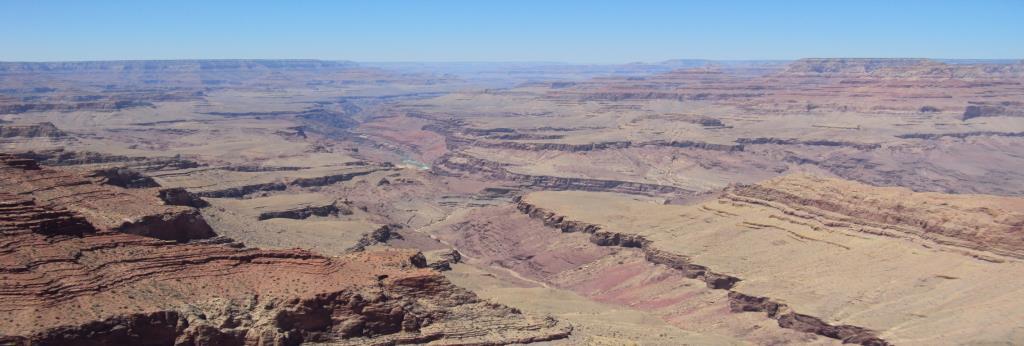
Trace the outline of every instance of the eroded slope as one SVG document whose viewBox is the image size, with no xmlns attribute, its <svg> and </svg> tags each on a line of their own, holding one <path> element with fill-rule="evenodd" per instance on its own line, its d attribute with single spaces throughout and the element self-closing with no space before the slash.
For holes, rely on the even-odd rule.
<svg viewBox="0 0 1024 346">
<path fill-rule="evenodd" d="M 799 175 L 783 177 L 755 185 L 731 187 L 719 198 L 692 206 L 663 205 L 656 199 L 605 193 L 567 192 L 539 192 L 524 197 L 519 208 L 564 231 L 592 233 L 591 242 L 642 248 L 650 259 L 708 282 L 709 286 L 723 276 L 736 279 L 728 288 L 736 311 L 759 311 L 780 321 L 778 325 L 846 339 L 844 330 L 827 326 L 855 326 L 893 344 L 1020 342 L 1019 319 L 1009 318 L 1022 308 L 1018 303 L 1024 292 L 1012 282 L 1024 268 L 1014 254 L 1021 247 L 1010 239 L 1020 238 L 1020 199 L 978 195 L 960 196 L 911 192 L 905 189 L 880 188 L 834 179 Z"/>
<path fill-rule="evenodd" d="M 341 344 L 381 344 L 433 342 L 463 344 L 504 344 L 556 339 L 567 336 L 571 327 L 550 318 L 528 316 L 509 308 L 482 301 L 473 294 L 454 286 L 429 267 L 417 251 L 386 249 L 353 253 L 342 257 L 326 257 L 302 250 L 251 250 L 225 239 L 193 241 L 185 244 L 139 235 L 176 208 L 141 203 L 150 202 L 120 188 L 95 184 L 72 173 L 37 167 L 33 161 L 4 157 L 0 169 L 0 230 L 4 235 L 0 243 L 0 317 L 4 342 L 42 344 L 171 344 L 194 345 L 255 344 L 296 344 L 304 342 L 329 342 Z M 111 218 L 119 212 L 144 215 L 133 227 L 144 231 L 127 233 Z M 164 232 L 188 231 L 171 223 Z"/>
</svg>

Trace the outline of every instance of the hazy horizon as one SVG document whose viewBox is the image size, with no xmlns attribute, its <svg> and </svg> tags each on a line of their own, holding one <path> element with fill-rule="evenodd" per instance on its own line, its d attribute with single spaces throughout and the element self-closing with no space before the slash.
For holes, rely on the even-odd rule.
<svg viewBox="0 0 1024 346">
<path fill-rule="evenodd" d="M 983 62 L 1000 63 L 1024 61 L 1024 57 L 1018 58 L 950 58 L 928 57 L 858 57 L 836 56 L 834 57 L 809 57 L 789 59 L 717 59 L 695 58 L 682 58 L 657 61 L 598 62 L 561 61 L 524 60 L 518 61 L 510 60 L 506 61 L 496 60 L 489 61 L 428 60 L 418 60 L 399 61 L 377 60 L 328 59 L 320 58 L 182 58 L 154 59 L 116 59 L 56 60 L 0 60 L 0 63 L 67 63 L 155 61 L 305 61 L 346 62 L 360 64 L 516 64 L 537 65 L 541 64 L 564 65 L 614 65 L 647 64 L 653 65 L 681 61 L 736 62 L 789 62 L 807 59 L 889 60 L 912 59 L 922 59 L 946 62 Z"/>
</svg>

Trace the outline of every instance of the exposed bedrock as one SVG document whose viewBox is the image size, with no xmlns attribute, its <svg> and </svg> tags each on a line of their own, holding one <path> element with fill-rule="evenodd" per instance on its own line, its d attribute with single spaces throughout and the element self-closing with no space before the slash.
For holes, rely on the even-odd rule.
<svg viewBox="0 0 1024 346">
<path fill-rule="evenodd" d="M 555 213 L 525 202 L 521 196 L 514 199 L 517 210 L 535 219 L 541 220 L 546 226 L 565 232 L 582 232 L 591 234 L 590 241 L 598 246 L 614 246 L 640 248 L 648 262 L 666 266 L 676 270 L 686 277 L 704 281 L 708 288 L 729 290 L 730 308 L 731 312 L 764 311 L 768 317 L 777 320 L 780 327 L 819 335 L 840 340 L 846 343 L 855 343 L 865 345 L 889 345 L 887 342 L 877 337 L 875 332 L 861 327 L 845 325 L 833 326 L 815 317 L 796 313 L 786 305 L 775 302 L 769 298 L 748 296 L 732 290 L 741 279 L 730 275 L 713 272 L 705 266 L 693 263 L 691 259 L 686 256 L 658 249 L 650 241 L 639 235 L 607 231 L 596 225 L 567 219 Z"/>
<path fill-rule="evenodd" d="M 694 191 L 672 186 L 623 181 L 581 178 L 521 174 L 508 171 L 503 164 L 465 155 L 457 155 L 447 154 L 434 162 L 432 169 L 434 173 L 442 175 L 453 175 L 462 173 L 481 175 L 491 179 L 516 182 L 526 187 L 553 190 L 603 191 L 647 195 L 663 195 L 667 194 L 688 195 L 693 194 Z"/>
<path fill-rule="evenodd" d="M 247 165 L 235 165 L 231 166 L 227 166 L 221 167 L 219 169 L 230 171 L 241 172 L 262 172 L 285 171 L 297 171 L 302 169 L 302 167 L 286 166 L 269 166 Z"/>
<path fill-rule="evenodd" d="M 314 216 L 327 217 L 325 216 L 350 215 L 354 212 L 346 207 L 339 207 L 337 202 L 331 204 L 319 206 L 305 206 L 305 207 L 279 211 L 273 211 L 263 212 L 258 216 L 258 220 L 264 220 L 276 218 L 301 219 L 305 219 Z"/>
<path fill-rule="evenodd" d="M 4 156 L 0 153 L 0 160 L 7 166 L 21 169 L 26 170 L 37 170 L 41 169 L 37 162 L 31 159 L 17 158 L 12 157 L 8 156 Z"/>
<path fill-rule="evenodd" d="M 210 238 L 216 235 L 197 210 L 194 209 L 180 212 L 151 215 L 147 215 L 137 220 L 127 221 L 121 226 L 114 228 L 115 231 L 131 234 L 135 234 L 160 239 L 184 242 L 194 239 Z"/>
<path fill-rule="evenodd" d="M 322 186 L 350 180 L 356 177 L 367 175 L 374 172 L 372 169 L 368 171 L 365 171 L 346 173 L 310 178 L 298 178 L 291 181 L 288 185 L 293 185 L 303 187 Z"/>
<path fill-rule="evenodd" d="M 39 206 L 30 198 L 12 195 L 5 192 L 0 192 L 0 235 L 9 236 L 24 232 L 30 232 L 49 236 L 58 235 L 69 235 L 80 236 L 84 234 L 97 231 L 86 219 L 65 209 L 45 208 Z"/>
<path fill-rule="evenodd" d="M 71 201 L 70 208 L 87 213 L 97 219 L 103 220 L 105 229 L 157 238 L 182 242 L 197 239 L 209 238 L 215 235 L 210 227 L 194 208 L 170 208 L 150 207 L 139 208 L 139 203 L 148 203 L 153 198 L 148 195 L 157 191 L 149 190 L 130 193 L 115 188 L 105 189 L 90 184 L 85 180 L 72 176 L 60 174 L 46 168 L 34 173 L 28 174 L 32 183 L 15 187 L 7 186 L 12 191 L 29 191 L 40 188 L 51 192 L 45 195 L 45 200 L 49 200 L 51 207 L 64 201 Z M 176 203 L 173 191 L 178 189 L 166 189 L 158 192 L 158 197 L 167 205 L 180 205 L 195 206 L 196 202 Z M 116 208 L 123 217 L 119 219 L 102 214 L 97 208 L 112 207 L 122 205 Z M 24 159 L 7 160 L 6 165 L 16 167 L 16 162 Z M 80 202 L 72 202 L 81 198 L 86 198 Z M 96 201 L 87 201 L 91 198 Z M 75 229 L 69 226 L 68 230 Z"/>
<path fill-rule="evenodd" d="M 49 138 L 57 138 L 66 136 L 66 134 L 57 128 L 54 124 L 47 122 L 27 125 L 0 124 L 0 138 L 11 138 L 15 137 L 34 138 L 44 137 Z M 0 114 L 7 113 L 11 113 L 0 110 Z"/>
<path fill-rule="evenodd" d="M 657 146 L 681 148 L 690 148 L 725 152 L 743 151 L 745 147 L 741 144 L 721 144 L 687 140 L 655 140 L 638 142 L 632 141 L 610 141 L 578 144 L 549 142 L 523 142 L 515 140 L 541 140 L 562 139 L 564 135 L 556 134 L 552 135 L 528 133 L 522 133 L 515 129 L 507 128 L 482 129 L 466 128 L 461 121 L 443 121 L 424 126 L 423 130 L 433 131 L 445 137 L 447 147 L 452 150 L 462 146 L 537 151 L 552 151 L 579 152 L 649 146 Z M 530 130 L 545 131 L 569 131 L 573 129 L 542 127 Z M 702 123 L 710 125 L 721 125 L 720 121 L 710 120 Z"/>
<path fill-rule="evenodd" d="M 286 182 L 274 182 L 254 184 L 233 187 L 216 190 L 195 192 L 198 197 L 223 198 L 242 198 L 253 193 L 267 191 L 281 191 L 285 190 L 290 186 L 307 187 L 331 185 L 336 183 L 350 180 L 356 177 L 367 175 L 376 171 L 376 170 L 363 171 L 337 174 L 308 178 L 296 178 Z"/>
<path fill-rule="evenodd" d="M 562 177 L 508 173 L 507 177 L 511 180 L 526 186 L 531 187 L 553 190 L 605 191 L 647 195 L 676 194 L 692 194 L 693 191 L 672 186 L 613 180 Z"/>
<path fill-rule="evenodd" d="M 492 134 L 485 137 L 490 139 L 505 140 L 549 140 L 560 139 L 564 138 L 564 135 L 554 134 L 549 135 L 541 134 L 519 133 L 504 133 L 500 134 Z"/>
<path fill-rule="evenodd" d="M 745 146 L 741 145 L 719 144 L 685 140 L 681 141 L 675 140 L 657 140 L 655 141 L 642 142 L 636 146 L 662 146 L 680 148 L 692 148 L 716 151 L 724 151 L 728 152 L 737 151 L 743 151 Z"/>
<path fill-rule="evenodd" d="M 320 293 L 310 292 L 306 296 L 275 293 L 252 295 L 232 294 L 222 298 L 171 303 L 172 308 L 149 312 L 118 314 L 91 322 L 53 326 L 28 334 L 4 336 L 0 341 L 18 344 L 63 345 L 102 345 L 121 344 L 154 345 L 293 345 L 321 342 L 344 345 L 385 344 L 414 344 L 438 341 L 458 344 L 499 345 L 553 340 L 567 337 L 572 327 L 551 318 L 527 316 L 514 309 L 481 301 L 471 293 L 454 286 L 433 271 L 423 269 L 405 253 L 405 262 L 368 256 L 330 260 L 351 263 L 359 261 L 394 267 L 376 272 L 375 277 L 358 278 L 359 283 L 336 281 Z M 296 266 L 287 262 L 310 262 L 319 267 L 334 265 L 325 259 L 313 257 L 261 261 L 256 257 L 250 262 L 239 262 L 239 266 L 257 270 L 261 267 Z M 168 275 L 186 283 L 198 280 L 188 277 L 200 273 L 191 268 L 210 267 L 213 262 L 197 262 Z M 338 281 L 338 273 L 329 270 L 321 274 Z M 314 281 L 314 277 L 298 275 L 299 283 Z M 146 285 L 140 281 L 132 283 L 120 282 L 119 286 Z M 238 269 L 221 274 L 238 278 Z M 185 291 L 178 294 L 201 296 L 206 294 Z M 355 275 L 370 276 L 373 272 Z"/>
<path fill-rule="evenodd" d="M 517 196 L 514 200 L 519 211 L 535 219 L 541 220 L 545 226 L 551 227 L 567 233 L 579 232 L 591 234 L 590 241 L 598 246 L 615 246 L 641 249 L 647 261 L 656 264 L 660 264 L 677 270 L 687 277 L 704 281 L 708 287 L 718 289 L 730 289 L 741 279 L 714 272 L 703 266 L 692 263 L 690 259 L 685 256 L 657 249 L 652 245 L 650 241 L 639 235 L 607 231 L 596 225 L 567 219 L 550 211 L 535 206 L 524 201 L 521 196 Z"/>
<path fill-rule="evenodd" d="M 777 178 L 764 183 L 749 185 L 735 185 L 727 189 L 723 198 L 737 202 L 755 204 L 778 209 L 790 216 L 818 220 L 823 224 L 842 225 L 863 232 L 891 236 L 911 236 L 929 240 L 941 244 L 988 252 L 1024 259 L 1024 240 L 1019 236 L 1024 228 L 1024 215 L 1012 208 L 1013 199 L 1007 198 L 976 199 L 969 195 L 947 195 L 913 192 L 904 188 L 883 188 L 837 179 L 800 175 Z"/>
<path fill-rule="evenodd" d="M 166 240 L 185 241 L 212 237 L 216 235 L 195 208 L 162 204 L 156 189 L 127 189 L 114 185 L 105 185 L 78 173 L 38 167 L 27 170 L 21 163 L 25 160 L 0 153 L 0 175 L 4 191 L 20 199 L 31 198 L 34 204 L 55 210 L 69 210 L 83 216 L 99 229 L 135 234 Z"/>
<path fill-rule="evenodd" d="M 203 208 L 209 206 L 209 204 L 201 198 L 195 194 L 190 192 L 183 188 L 165 188 L 158 191 L 158 196 L 165 204 L 169 205 L 188 206 L 196 208 Z"/>
<path fill-rule="evenodd" d="M 970 102 L 966 107 L 962 115 L 961 120 L 966 121 L 974 118 L 1003 116 L 1014 117 L 1024 117 L 1024 103 L 1020 102 L 1005 101 L 996 103 L 988 102 Z"/>
<path fill-rule="evenodd" d="M 135 157 L 84 151 L 68 151 L 60 147 L 59 149 L 23 152 L 13 154 L 18 157 L 34 160 L 42 164 L 52 166 L 82 165 L 89 164 L 112 163 L 123 163 L 123 166 L 140 171 L 149 171 L 183 169 L 200 167 L 200 163 L 177 156 L 169 157 Z"/>
<path fill-rule="evenodd" d="M 599 246 L 614 246 L 632 248 L 642 248 L 646 246 L 648 242 L 644 237 L 637 235 L 631 235 L 618 233 L 608 232 L 597 230 L 598 231 L 591 232 L 590 241 Z M 595 226 L 593 225 L 589 225 L 584 228 L 583 232 L 586 232 L 586 228 Z M 570 227 L 570 229 L 574 229 L 577 227 Z"/>
<path fill-rule="evenodd" d="M 76 326 L 62 326 L 28 336 L 0 338 L 0 342 L 9 342 L 13 344 L 50 345 L 141 345 L 174 345 L 178 335 L 183 334 L 188 325 L 186 318 L 175 311 L 160 311 L 149 313 L 141 313 L 114 317 L 104 320 Z M 224 341 L 222 338 L 216 341 Z"/>
<path fill-rule="evenodd" d="M 423 255 L 415 251 L 381 248 L 330 258 L 302 250 L 261 250 L 244 248 L 224 238 L 180 243 L 155 238 L 192 237 L 193 224 L 202 221 L 193 208 L 161 205 L 159 199 L 142 191 L 104 185 L 71 173 L 47 168 L 28 170 L 4 164 L 0 166 L 0 310 L 0 344 L 63 345 L 294 345 L 317 342 L 345 345 L 386 345 L 437 342 L 448 344 L 499 345 L 553 340 L 567 337 L 573 327 L 554 318 L 528 315 L 507 307 L 482 301 L 471 293 L 453 285 L 428 265 Z M 386 241 L 394 236 L 388 228 L 370 235 L 371 242 Z"/>
<path fill-rule="evenodd" d="M 358 252 L 363 251 L 368 247 L 373 245 L 384 244 L 391 240 L 404 239 L 402 235 L 397 231 L 403 227 L 397 224 L 391 224 L 389 225 L 385 225 L 363 235 L 358 242 L 347 250 L 349 252 Z"/>
<path fill-rule="evenodd" d="M 195 192 L 195 195 L 199 197 L 218 198 L 240 198 L 256 192 L 267 191 L 282 191 L 287 189 L 287 185 L 282 182 L 273 182 L 269 183 L 253 184 L 216 190 Z"/>
<path fill-rule="evenodd" d="M 144 188 L 159 187 L 160 185 L 150 177 L 144 175 L 136 171 L 126 168 L 113 167 L 95 170 L 89 175 L 90 177 L 99 178 L 99 183 L 104 184 L 108 184 L 125 188 Z"/>
<path fill-rule="evenodd" d="M 30 103 L 0 104 L 0 114 L 16 114 L 32 112 L 65 112 L 88 111 L 105 111 L 109 112 L 131 108 L 146 107 L 154 107 L 153 103 L 147 101 L 137 100 L 104 100 L 100 101 L 79 102 L 59 103 Z"/>
<path fill-rule="evenodd" d="M 438 250 L 425 254 L 428 265 L 431 268 L 440 271 L 452 270 L 451 265 L 461 263 L 462 259 L 462 254 L 458 251 L 454 249 L 445 249 L 441 250 Z"/>
<path fill-rule="evenodd" d="M 861 143 L 845 141 L 825 140 L 801 140 L 793 138 L 783 139 L 785 138 L 763 137 L 756 138 L 740 138 L 736 140 L 737 143 L 749 145 L 754 144 L 798 145 L 818 146 L 839 147 L 847 147 L 862 150 L 867 150 L 878 149 L 882 145 L 875 143 Z"/>
<path fill-rule="evenodd" d="M 691 148 L 716 151 L 744 151 L 743 144 L 719 144 L 685 140 L 658 140 L 642 142 L 622 141 L 615 141 L 579 144 L 539 142 L 514 142 L 510 141 L 498 142 L 470 139 L 457 138 L 449 136 L 446 141 L 452 146 L 457 146 L 461 145 L 478 147 L 536 151 L 552 151 L 579 152 L 649 146 L 657 146 L 681 148 Z"/>
<path fill-rule="evenodd" d="M 643 91 L 598 91 L 594 92 L 586 92 L 579 95 L 578 99 L 584 101 L 621 101 L 644 100 L 666 100 L 689 101 L 726 100 L 736 98 L 747 98 L 763 96 L 763 93 L 718 93 L 696 92 L 665 92 Z"/>
<path fill-rule="evenodd" d="M 730 291 L 728 295 L 730 311 L 737 313 L 744 312 L 764 312 L 767 317 L 777 320 L 781 327 L 826 336 L 830 338 L 841 340 L 845 343 L 852 343 L 871 346 L 891 345 L 884 340 L 877 337 L 873 331 L 860 327 L 848 325 L 840 325 L 836 326 L 830 325 L 815 317 L 796 313 L 792 311 L 787 305 L 775 302 L 768 298 L 751 296 L 734 291 Z"/>
</svg>

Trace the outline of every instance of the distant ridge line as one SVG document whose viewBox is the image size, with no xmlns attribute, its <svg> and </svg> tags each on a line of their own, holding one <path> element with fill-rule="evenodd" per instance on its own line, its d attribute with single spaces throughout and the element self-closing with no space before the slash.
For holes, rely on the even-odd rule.
<svg viewBox="0 0 1024 346">
<path fill-rule="evenodd" d="M 345 69 L 359 67 L 357 63 L 350 61 L 334 61 L 310 59 L 198 59 L 192 60 L 126 60 L 92 61 L 42 62 L 0 62 L 0 72 L 62 72 L 85 71 L 193 71 L 228 70 L 285 69 L 305 70 L 328 69 Z"/>
</svg>

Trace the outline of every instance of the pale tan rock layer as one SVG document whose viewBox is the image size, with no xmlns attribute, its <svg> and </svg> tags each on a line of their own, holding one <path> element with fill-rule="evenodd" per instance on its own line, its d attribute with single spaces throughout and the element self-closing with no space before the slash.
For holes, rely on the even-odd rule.
<svg viewBox="0 0 1024 346">
<path fill-rule="evenodd" d="M 756 184 L 731 186 L 717 199 L 690 205 L 665 205 L 655 198 L 591 192 L 538 192 L 523 196 L 518 209 L 563 231 L 592 233 L 590 240 L 596 244 L 637 247 L 646 253 L 645 258 L 706 282 L 709 286 L 729 289 L 730 309 L 735 312 L 756 311 L 777 320 L 780 326 L 867 344 L 864 334 L 895 344 L 977 343 L 1020 342 L 1017 319 L 1004 317 L 1019 311 L 1024 292 L 1013 283 L 1024 271 L 1020 258 L 1021 218 L 1024 200 L 1010 197 L 912 192 L 904 188 L 887 188 L 810 175 L 791 175 Z M 722 278 L 733 278 L 721 286 Z"/>
</svg>

